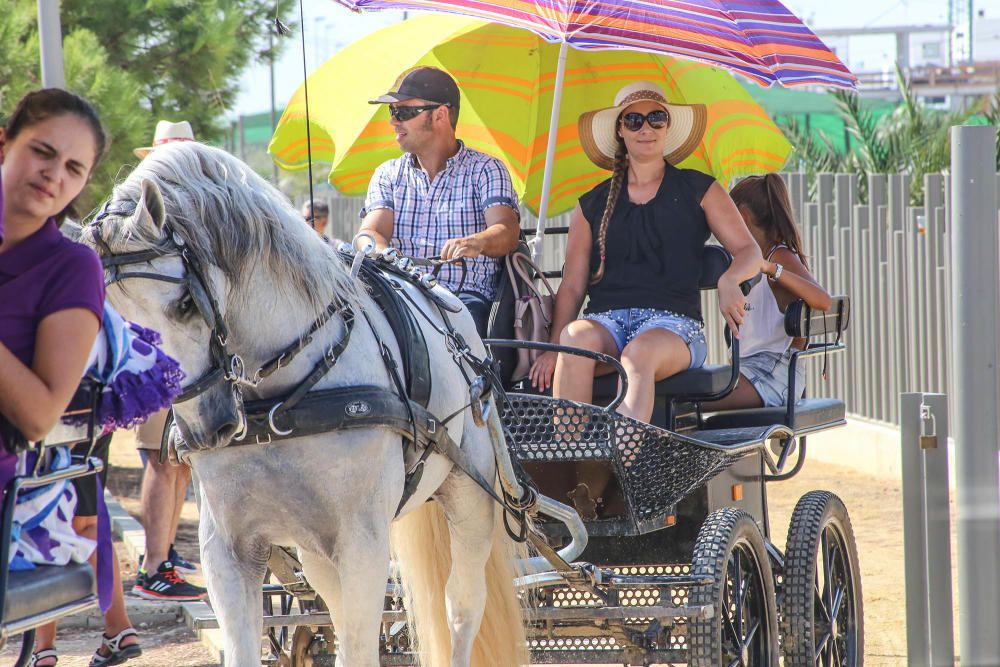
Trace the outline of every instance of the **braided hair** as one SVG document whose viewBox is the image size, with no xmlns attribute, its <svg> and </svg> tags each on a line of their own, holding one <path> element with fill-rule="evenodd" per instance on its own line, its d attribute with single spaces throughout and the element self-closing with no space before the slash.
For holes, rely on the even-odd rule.
<svg viewBox="0 0 1000 667">
<path fill-rule="evenodd" d="M 628 168 L 628 156 L 624 141 L 621 136 L 618 136 L 612 178 L 605 207 L 603 212 L 597 237 L 600 258 L 597 270 L 591 276 L 590 283 L 594 284 L 601 281 L 604 276 L 606 249 L 606 239 L 608 226 L 619 197 L 620 193 Z"/>
</svg>

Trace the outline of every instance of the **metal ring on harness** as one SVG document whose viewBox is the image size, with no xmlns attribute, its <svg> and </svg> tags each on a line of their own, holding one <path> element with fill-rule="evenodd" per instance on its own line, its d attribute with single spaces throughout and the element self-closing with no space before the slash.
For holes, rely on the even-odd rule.
<svg viewBox="0 0 1000 667">
<path fill-rule="evenodd" d="M 237 353 L 230 356 L 230 375 L 226 379 L 231 381 L 238 382 L 246 380 L 246 374 L 244 361 L 242 359 Z"/>
<path fill-rule="evenodd" d="M 280 436 L 290 435 L 294 429 L 282 430 L 277 427 L 274 421 L 275 414 L 279 407 L 283 406 L 283 402 L 279 402 L 272 407 L 268 413 L 268 425 L 272 432 Z"/>
</svg>

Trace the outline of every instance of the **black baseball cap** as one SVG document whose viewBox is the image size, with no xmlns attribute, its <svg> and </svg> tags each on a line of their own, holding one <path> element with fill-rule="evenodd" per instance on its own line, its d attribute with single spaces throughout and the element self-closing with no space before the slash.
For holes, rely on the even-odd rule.
<svg viewBox="0 0 1000 667">
<path fill-rule="evenodd" d="M 455 81 L 448 73 L 435 67 L 421 66 L 406 71 L 398 78 L 390 91 L 379 97 L 368 102 L 372 104 L 392 104 L 412 99 L 421 99 L 449 106 L 458 110 L 460 102 L 460 95 L 458 87 Z"/>
</svg>

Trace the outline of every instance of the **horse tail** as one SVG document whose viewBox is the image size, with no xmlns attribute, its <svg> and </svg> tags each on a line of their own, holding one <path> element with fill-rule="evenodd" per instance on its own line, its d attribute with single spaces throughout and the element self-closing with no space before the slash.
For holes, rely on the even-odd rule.
<svg viewBox="0 0 1000 667">
<path fill-rule="evenodd" d="M 424 667 L 446 667 L 450 666 L 451 644 L 445 604 L 445 588 L 451 565 L 450 537 L 447 522 L 439 503 L 427 502 L 419 508 L 396 520 L 393 525 L 393 547 L 404 585 L 410 635 L 415 641 L 420 664 Z M 485 570 L 487 597 L 483 620 L 474 645 L 472 667 L 518 666 L 528 665 L 529 661 L 521 604 L 513 583 L 516 562 L 527 555 L 526 548 L 509 537 L 503 527 L 502 511 L 496 509 L 491 551 Z"/>
</svg>

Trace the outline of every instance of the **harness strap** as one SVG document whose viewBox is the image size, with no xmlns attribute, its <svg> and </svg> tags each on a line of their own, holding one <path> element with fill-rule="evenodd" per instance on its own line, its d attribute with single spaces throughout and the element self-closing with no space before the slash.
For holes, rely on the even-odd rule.
<svg viewBox="0 0 1000 667">
<path fill-rule="evenodd" d="M 492 484 L 482 476 L 466 454 L 452 438 L 442 423 L 423 406 L 401 398 L 391 390 L 374 386 L 357 386 L 312 391 L 283 414 L 283 425 L 292 433 L 276 434 L 269 428 L 269 414 L 273 404 L 273 398 L 247 402 L 247 436 L 241 441 L 233 441 L 230 446 L 263 443 L 344 429 L 380 427 L 388 429 L 411 442 L 416 437 L 415 445 L 429 451 L 421 458 L 425 460 L 430 453 L 437 453 L 446 457 L 464 473 L 472 479 L 492 498 L 505 507 L 504 501 L 495 491 Z M 400 508 L 409 497 L 405 495 Z"/>
<path fill-rule="evenodd" d="M 286 399 L 272 408 L 270 412 L 272 422 L 275 417 L 283 415 L 301 401 L 312 389 L 329 371 L 337 362 L 349 343 L 354 323 L 354 312 L 349 306 L 344 306 L 341 311 L 345 329 L 343 336 L 333 345 L 326 350 L 309 375 L 288 395 Z"/>
<path fill-rule="evenodd" d="M 296 342 L 289 345 L 268 362 L 263 365 L 258 372 L 258 378 L 253 378 L 258 381 L 268 377 L 281 368 L 288 365 L 297 355 L 311 343 L 316 333 L 336 314 L 343 309 L 345 313 L 345 323 L 349 307 L 341 306 L 339 300 L 335 299 L 326 308 L 314 321 L 309 330 Z"/>
<path fill-rule="evenodd" d="M 234 441 L 228 446 L 237 446 L 319 434 L 343 428 L 367 428 L 378 427 L 387 428 L 408 439 L 412 439 L 413 433 L 408 406 L 392 391 L 377 386 L 356 386 L 311 391 L 282 414 L 283 426 L 292 433 L 278 434 L 273 432 L 269 425 L 269 414 L 274 404 L 274 398 L 246 402 L 247 422 L 247 435 L 241 442 Z M 440 438 L 437 421 L 432 418 L 416 425 L 418 438 L 429 443 L 435 438 Z"/>
<path fill-rule="evenodd" d="M 371 260 L 367 259 L 362 262 L 359 275 L 363 282 L 369 289 L 371 295 L 388 321 L 396 337 L 402 360 L 403 373 L 405 380 L 406 394 L 412 399 L 425 406 L 429 403 L 432 389 L 432 376 L 426 342 L 422 330 L 413 313 L 398 296 L 394 285 Z M 405 295 L 400 289 L 398 294 Z"/>
</svg>

